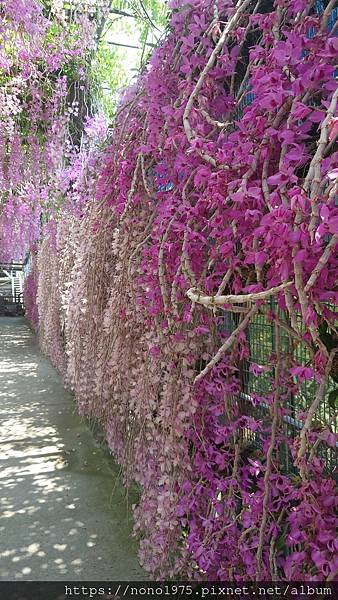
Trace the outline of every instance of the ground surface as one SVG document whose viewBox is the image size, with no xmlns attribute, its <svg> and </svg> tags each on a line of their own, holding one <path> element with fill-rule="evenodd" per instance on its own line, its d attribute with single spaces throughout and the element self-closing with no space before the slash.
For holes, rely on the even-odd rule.
<svg viewBox="0 0 338 600">
<path fill-rule="evenodd" d="M 131 539 L 132 521 L 126 506 L 125 493 L 117 478 L 118 471 L 107 452 L 94 437 L 88 426 L 77 415 L 73 399 L 65 389 L 58 374 L 40 353 L 34 338 L 24 319 L 2 317 L 0 323 L 0 493 L 0 580 L 138 580 L 146 579 L 138 564 L 135 541 Z"/>
</svg>

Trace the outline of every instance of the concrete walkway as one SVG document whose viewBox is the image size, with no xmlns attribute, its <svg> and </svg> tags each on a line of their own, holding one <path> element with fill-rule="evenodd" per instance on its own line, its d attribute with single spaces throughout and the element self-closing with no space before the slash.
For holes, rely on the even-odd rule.
<svg viewBox="0 0 338 600">
<path fill-rule="evenodd" d="M 106 450 L 96 441 L 88 427 L 77 414 L 72 397 L 64 388 L 60 377 L 38 350 L 34 337 L 23 318 L 0 318 L 0 580 L 97 580 L 144 580 L 146 576 L 138 565 L 136 544 L 131 537 L 132 519 L 127 510 L 124 489 L 116 481 L 118 470 Z"/>
</svg>

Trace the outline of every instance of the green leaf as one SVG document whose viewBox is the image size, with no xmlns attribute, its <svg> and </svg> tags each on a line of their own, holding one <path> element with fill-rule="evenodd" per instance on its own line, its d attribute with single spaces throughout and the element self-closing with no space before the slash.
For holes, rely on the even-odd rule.
<svg viewBox="0 0 338 600">
<path fill-rule="evenodd" d="M 338 398 L 338 388 L 336 388 L 336 389 L 330 392 L 328 398 L 328 402 L 329 406 L 333 409 L 335 409 L 336 405 L 336 402 Z"/>
<path fill-rule="evenodd" d="M 336 337 L 327 332 L 325 333 L 320 334 L 320 338 L 323 343 L 325 344 L 326 348 L 330 351 L 336 347 L 337 345 L 337 341 Z"/>
<path fill-rule="evenodd" d="M 327 322 L 325 321 L 323 321 L 320 325 L 318 329 L 320 336 L 326 333 L 327 331 Z"/>
<path fill-rule="evenodd" d="M 286 535 L 284 532 L 277 537 L 275 545 L 276 550 L 279 552 L 285 548 Z"/>
</svg>

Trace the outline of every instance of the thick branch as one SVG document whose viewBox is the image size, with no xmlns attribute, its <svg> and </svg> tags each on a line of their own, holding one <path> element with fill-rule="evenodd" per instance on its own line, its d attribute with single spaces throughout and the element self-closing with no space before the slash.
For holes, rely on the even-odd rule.
<svg viewBox="0 0 338 600">
<path fill-rule="evenodd" d="M 225 274 L 219 287 L 216 293 L 217 298 L 218 297 L 221 296 L 222 293 L 226 287 L 230 280 L 233 271 L 230 267 Z"/>
<path fill-rule="evenodd" d="M 307 317 L 309 305 L 308 297 L 304 289 L 302 264 L 294 260 L 294 266 L 295 284 L 300 304 L 303 321 L 307 326 L 312 338 L 314 344 L 318 346 L 324 354 L 328 354 L 325 346 L 322 342 L 319 336 L 318 330 L 314 323 L 307 321 Z M 295 254 L 296 249 L 295 247 L 294 252 Z"/>
<path fill-rule="evenodd" d="M 171 227 L 174 222 L 176 218 L 176 213 L 169 222 L 161 242 L 158 259 L 158 275 L 163 303 L 164 307 L 164 311 L 168 321 L 169 328 L 171 328 L 172 324 L 170 316 L 169 301 L 167 286 L 166 281 L 166 273 L 164 261 L 164 248 L 170 232 Z"/>
<path fill-rule="evenodd" d="M 186 293 L 191 301 L 207 306 L 222 306 L 226 304 L 239 303 L 248 303 L 266 299 L 277 294 L 293 284 L 293 282 L 287 282 L 275 287 L 274 287 L 264 291 L 245 294 L 231 295 L 207 296 L 195 288 L 190 288 Z"/>
<path fill-rule="evenodd" d="M 142 47 L 128 44 L 120 43 L 112 41 L 107 41 L 106 43 L 110 45 L 114 45 L 114 46 L 130 48 L 135 49 L 142 50 Z M 145 45 L 153 48 L 157 46 L 156 45 L 151 43 L 146 43 Z"/>
<path fill-rule="evenodd" d="M 241 331 L 245 330 L 249 323 L 251 318 L 259 311 L 259 307 L 255 304 L 249 311 L 243 320 L 219 349 L 214 357 L 210 361 L 206 366 L 196 377 L 194 381 L 195 384 L 205 377 L 214 366 L 221 360 L 224 355 L 231 347 L 235 341 L 238 335 Z"/>
<path fill-rule="evenodd" d="M 324 251 L 306 284 L 304 288 L 304 292 L 307 293 L 310 289 L 316 282 L 323 268 L 324 268 L 338 243 L 338 234 L 334 234 Z"/>
<path fill-rule="evenodd" d="M 236 5 L 236 11 L 224 28 L 223 32 L 209 58 L 207 63 L 202 71 L 196 84 L 189 98 L 183 114 L 183 123 L 186 135 L 190 143 L 194 136 L 190 125 L 189 118 L 194 102 L 199 93 L 208 74 L 214 65 L 217 57 L 221 51 L 228 35 L 232 28 L 237 22 L 244 11 L 252 0 L 245 0 L 244 2 L 238 1 Z"/>
<path fill-rule="evenodd" d="M 324 11 L 322 17 L 321 21 L 320 32 L 324 32 L 327 26 L 328 21 L 331 14 L 331 13 L 336 6 L 336 0 L 330 0 L 330 1 Z"/>
<path fill-rule="evenodd" d="M 116 14 L 118 15 L 127 17 L 132 18 L 138 18 L 134 15 L 121 10 L 117 9 L 114 8 L 109 11 L 111 15 L 112 14 Z"/>
<path fill-rule="evenodd" d="M 329 130 L 329 124 L 335 113 L 338 97 L 338 88 L 333 95 L 325 118 L 321 125 L 320 137 L 318 143 L 317 149 L 311 161 L 310 165 L 304 184 L 304 188 L 307 193 L 310 189 L 311 213 L 311 217 L 309 227 L 309 232 L 312 238 L 313 238 L 314 233 L 319 214 L 319 208 L 316 200 L 321 181 L 321 171 L 320 167 L 328 140 Z"/>
<path fill-rule="evenodd" d="M 187 279 L 191 284 L 196 285 L 196 278 L 191 266 L 187 250 L 188 238 L 188 233 L 189 229 L 188 228 L 192 226 L 193 219 L 190 219 L 187 225 L 184 235 L 182 250 L 181 262 L 182 270 Z"/>
<path fill-rule="evenodd" d="M 338 351 L 338 349 L 336 348 L 331 351 L 325 370 L 324 376 L 323 376 L 314 399 L 308 411 L 305 422 L 300 434 L 300 445 L 297 456 L 296 465 L 299 466 L 302 479 L 305 479 L 306 475 L 306 466 L 304 461 L 307 447 L 307 435 L 311 426 L 312 420 L 323 398 L 328 377 L 330 373 L 334 357 Z"/>
<path fill-rule="evenodd" d="M 263 563 L 263 554 L 264 538 L 268 516 L 271 482 L 271 476 L 273 464 L 273 453 L 275 449 L 279 416 L 280 383 L 280 367 L 281 363 L 280 348 L 280 336 L 279 327 L 275 327 L 276 346 L 277 362 L 275 372 L 275 388 L 274 401 L 272 409 L 273 417 L 271 431 L 271 435 L 269 447 L 267 452 L 266 467 L 264 478 L 264 486 L 263 507 L 262 518 L 259 533 L 259 542 L 257 550 L 257 557 L 258 575 L 260 579 L 262 573 Z"/>
<path fill-rule="evenodd" d="M 121 223 L 125 218 L 134 196 L 137 186 L 137 181 L 138 173 L 140 166 L 141 158 L 142 154 L 139 154 L 137 158 L 136 165 L 134 171 L 130 189 L 128 195 L 126 203 L 122 214 L 120 218 Z"/>
</svg>

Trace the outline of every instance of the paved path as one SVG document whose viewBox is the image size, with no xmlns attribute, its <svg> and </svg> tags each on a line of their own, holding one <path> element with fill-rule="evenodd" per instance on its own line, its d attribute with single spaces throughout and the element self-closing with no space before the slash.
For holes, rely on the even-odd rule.
<svg viewBox="0 0 338 600">
<path fill-rule="evenodd" d="M 132 521 L 127 509 L 124 490 L 118 482 L 115 486 L 118 471 L 109 455 L 95 439 L 88 427 L 76 413 L 74 402 L 71 396 L 64 388 L 60 378 L 47 359 L 40 354 L 34 338 L 24 318 L 0 318 L 0 580 L 142 580 L 146 577 L 138 565 L 136 544 L 131 537 Z"/>
</svg>

